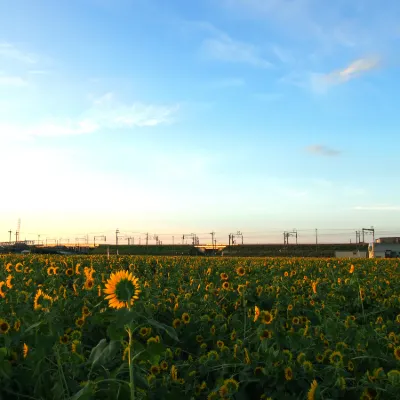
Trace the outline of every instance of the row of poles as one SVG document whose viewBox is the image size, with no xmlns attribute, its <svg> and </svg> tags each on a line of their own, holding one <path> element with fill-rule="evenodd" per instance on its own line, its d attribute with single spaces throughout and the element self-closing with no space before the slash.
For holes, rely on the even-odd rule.
<svg viewBox="0 0 400 400">
<path fill-rule="evenodd" d="M 363 228 L 360 230 L 355 232 L 356 236 L 355 244 L 365 244 L 365 235 L 368 234 L 372 235 L 373 243 L 375 240 L 375 230 L 372 226 L 371 228 Z M 46 245 L 55 245 L 70 244 L 70 239 L 50 239 L 40 240 L 41 235 L 38 234 L 37 244 Z M 283 231 L 284 246 L 290 245 L 290 238 L 294 238 L 296 246 L 298 243 L 299 232 L 295 229 L 291 231 Z M 244 237 L 242 231 L 238 231 L 235 233 L 230 233 L 228 241 L 229 246 L 238 244 L 238 239 L 243 246 L 244 242 Z M 188 239 L 191 240 L 193 246 L 200 245 L 200 239 L 196 233 L 182 234 L 182 244 L 187 243 Z M 135 245 L 135 237 L 129 236 L 129 237 L 120 235 L 120 230 L 116 228 L 115 235 L 115 242 L 118 247 L 120 240 L 127 240 L 128 245 Z M 145 236 L 145 245 L 148 246 L 150 240 L 155 240 L 157 245 L 161 245 L 163 244 L 158 235 L 146 233 Z M 84 237 L 79 237 L 75 238 L 75 245 L 89 246 L 89 234 Z M 93 237 L 93 242 L 94 246 L 101 241 L 106 242 L 107 238 L 105 235 L 97 235 Z M 210 233 L 212 246 L 216 248 L 217 244 L 216 235 L 214 231 Z M 318 247 L 318 229 L 315 229 L 315 243 Z M 175 236 L 172 236 L 172 244 L 175 245 Z M 142 238 L 140 236 L 137 244 L 141 245 Z M 10 238 L 9 240 L 11 245 L 11 238 L 12 230 L 9 231 Z M 19 237 L 16 237 L 16 242 L 19 242 Z"/>
</svg>

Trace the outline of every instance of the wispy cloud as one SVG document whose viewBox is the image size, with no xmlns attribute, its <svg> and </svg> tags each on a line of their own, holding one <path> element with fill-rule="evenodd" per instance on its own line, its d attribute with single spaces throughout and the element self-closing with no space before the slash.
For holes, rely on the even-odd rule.
<svg viewBox="0 0 400 400">
<path fill-rule="evenodd" d="M 0 42 L 0 57 L 17 61 L 27 64 L 33 64 L 37 63 L 37 57 L 31 53 L 25 52 L 21 50 L 14 45 L 9 43 L 2 42 L 1 44 Z"/>
<path fill-rule="evenodd" d="M 380 205 L 374 205 L 370 206 L 357 206 L 353 208 L 354 210 L 369 211 L 400 211 L 400 206 Z"/>
<path fill-rule="evenodd" d="M 218 37 L 205 39 L 202 44 L 202 50 L 209 56 L 218 60 L 227 62 L 248 64 L 255 67 L 264 68 L 269 68 L 273 65 L 261 56 L 259 49 L 255 45 L 241 41 L 236 40 L 225 34 Z"/>
<path fill-rule="evenodd" d="M 0 86 L 5 86 L 22 87 L 27 85 L 27 81 L 26 81 L 22 78 L 18 76 L 10 76 L 0 73 Z"/>
<path fill-rule="evenodd" d="M 323 80 L 329 85 L 333 85 L 343 83 L 355 78 L 359 77 L 360 75 L 378 67 L 380 64 L 380 59 L 377 57 L 371 57 L 365 58 L 358 59 L 354 61 L 342 70 L 335 71 L 327 74 L 323 74 L 319 77 Z"/>
<path fill-rule="evenodd" d="M 316 155 L 332 157 L 333 156 L 337 156 L 341 154 L 341 152 L 339 151 L 323 145 L 313 145 L 306 147 L 306 151 L 309 153 Z"/>
<path fill-rule="evenodd" d="M 32 137 L 52 137 L 78 135 L 94 133 L 103 129 L 127 129 L 149 127 L 154 127 L 158 125 L 172 123 L 174 114 L 178 111 L 179 106 L 166 106 L 138 103 L 134 103 L 130 105 L 125 104 L 114 99 L 113 94 L 109 93 L 93 101 L 92 105 L 89 109 L 82 113 L 80 117 L 63 119 L 57 118 L 50 120 L 46 120 L 36 124 L 28 126 L 24 126 L 13 124 L 0 124 L 0 137 L 4 136 L 10 138 L 22 139 Z"/>
<path fill-rule="evenodd" d="M 189 28 L 204 32 L 208 37 L 203 40 L 201 46 L 201 52 L 208 57 L 225 62 L 247 64 L 259 68 L 269 68 L 273 65 L 263 55 L 260 47 L 245 41 L 235 39 L 225 32 L 217 28 L 209 22 L 201 21 L 193 21 L 183 23 L 184 28 Z"/>
<path fill-rule="evenodd" d="M 317 94 L 323 94 L 333 87 L 350 81 L 350 80 L 358 78 L 372 70 L 377 68 L 381 65 L 381 61 L 379 57 L 366 57 L 355 60 L 343 69 L 327 73 L 321 73 L 302 71 L 293 71 L 283 76 L 279 81 L 281 83 L 287 84 L 311 91 Z"/>
</svg>

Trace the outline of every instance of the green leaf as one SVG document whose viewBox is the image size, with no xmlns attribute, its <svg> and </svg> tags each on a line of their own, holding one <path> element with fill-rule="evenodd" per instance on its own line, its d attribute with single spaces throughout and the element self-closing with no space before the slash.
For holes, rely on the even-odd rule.
<svg viewBox="0 0 400 400">
<path fill-rule="evenodd" d="M 149 319 L 147 322 L 151 325 L 157 328 L 165 331 L 170 337 L 178 342 L 179 342 L 179 339 L 174 328 L 158 322 L 152 319 Z"/>
<path fill-rule="evenodd" d="M 41 325 L 43 321 L 39 321 L 39 322 L 33 324 L 26 329 L 24 333 L 28 333 L 29 332 L 35 328 Z"/>
<path fill-rule="evenodd" d="M 107 344 L 106 339 L 101 339 L 97 346 L 93 349 L 89 357 L 88 362 L 92 364 L 92 368 L 99 364 L 103 365 L 107 363 L 112 360 L 112 359 L 118 351 L 119 343 L 120 342 L 112 340 Z"/>
<path fill-rule="evenodd" d="M 96 359 L 98 359 L 100 356 L 102 352 L 107 345 L 107 343 L 106 339 L 101 339 L 99 342 L 92 350 L 88 360 L 89 363 L 94 363 Z"/>
<path fill-rule="evenodd" d="M 69 399 L 72 400 L 89 400 L 94 394 L 94 386 L 90 381 L 89 383 L 73 396 Z"/>
</svg>

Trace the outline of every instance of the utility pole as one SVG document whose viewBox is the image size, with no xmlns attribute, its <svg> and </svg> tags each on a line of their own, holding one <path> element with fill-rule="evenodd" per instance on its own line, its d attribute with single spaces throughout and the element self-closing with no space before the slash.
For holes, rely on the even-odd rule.
<svg viewBox="0 0 400 400">
<path fill-rule="evenodd" d="M 318 249 L 318 229 L 315 229 L 316 241 L 316 249 Z"/>
<path fill-rule="evenodd" d="M 8 231 L 9 235 L 9 241 L 11 245 L 12 230 L 10 230 Z"/>
<path fill-rule="evenodd" d="M 118 235 L 120 232 L 118 228 L 116 231 L 116 253 L 118 256 Z"/>
<path fill-rule="evenodd" d="M 214 240 L 215 232 L 212 232 L 210 233 L 212 237 L 212 244 L 214 248 Z"/>
</svg>

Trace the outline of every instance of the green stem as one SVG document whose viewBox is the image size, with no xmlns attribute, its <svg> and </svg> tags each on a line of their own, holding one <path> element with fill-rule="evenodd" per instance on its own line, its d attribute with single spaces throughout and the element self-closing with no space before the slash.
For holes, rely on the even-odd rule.
<svg viewBox="0 0 400 400">
<path fill-rule="evenodd" d="M 127 330 L 129 338 L 128 357 L 129 372 L 130 384 L 129 382 L 130 390 L 130 400 L 135 400 L 135 392 L 134 381 L 133 364 L 132 349 L 133 345 L 132 340 L 132 332 L 130 328 Z"/>
<path fill-rule="evenodd" d="M 69 392 L 68 387 L 65 376 L 63 370 L 59 353 L 58 348 L 56 350 L 57 363 L 60 375 L 62 379 L 64 386 L 65 384 L 65 389 L 67 393 L 68 397 L 69 397 Z"/>
</svg>

